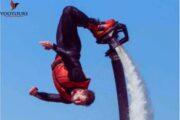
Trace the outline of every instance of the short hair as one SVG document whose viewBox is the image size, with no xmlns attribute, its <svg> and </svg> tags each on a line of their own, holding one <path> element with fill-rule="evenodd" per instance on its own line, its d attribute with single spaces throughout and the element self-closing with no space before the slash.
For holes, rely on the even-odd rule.
<svg viewBox="0 0 180 120">
<path fill-rule="evenodd" d="M 91 90 L 85 90 L 85 94 L 87 97 L 86 104 L 84 105 L 88 106 L 92 104 L 94 102 L 95 98 L 95 93 Z"/>
</svg>

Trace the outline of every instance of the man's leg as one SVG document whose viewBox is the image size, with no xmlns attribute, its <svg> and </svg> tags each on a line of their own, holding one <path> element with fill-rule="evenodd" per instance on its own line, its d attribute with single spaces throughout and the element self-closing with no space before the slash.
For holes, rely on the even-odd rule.
<svg viewBox="0 0 180 120">
<path fill-rule="evenodd" d="M 66 44 L 72 47 L 72 40 L 78 42 L 80 42 L 79 37 L 77 31 L 77 27 L 82 27 L 86 28 L 90 30 L 94 36 L 96 38 L 97 42 L 101 40 L 102 37 L 106 35 L 112 30 L 116 23 L 117 22 L 113 19 L 110 19 L 106 21 L 100 22 L 99 20 L 92 18 L 89 17 L 84 13 L 80 10 L 75 7 L 71 6 L 68 6 L 64 8 L 60 21 L 58 26 L 57 35 L 57 44 L 61 46 L 61 45 Z M 79 49 L 80 51 L 80 47 L 79 45 Z"/>
<path fill-rule="evenodd" d="M 110 19 L 106 21 L 101 22 L 98 20 L 97 19 L 88 17 L 87 15 L 80 10 L 75 7 L 71 6 L 67 6 L 69 7 L 65 7 L 63 11 L 62 20 L 62 24 L 63 22 L 62 27 L 62 28 L 64 32 L 63 26 L 67 31 L 65 31 L 69 36 L 69 32 L 73 30 L 74 27 L 77 28 L 77 26 L 83 27 L 89 29 L 93 34 L 96 39 L 99 39 L 108 33 L 112 28 L 115 24 L 116 23 L 114 19 Z M 69 30 L 66 28 L 70 28 Z"/>
<path fill-rule="evenodd" d="M 94 24 L 98 23 L 98 20 L 91 18 L 88 17 L 88 16 L 78 9 L 72 6 L 68 6 L 63 9 L 62 17 L 61 15 L 60 21 L 58 26 L 57 35 L 57 44 L 60 45 L 59 41 L 60 42 L 63 38 L 63 42 L 69 42 L 69 45 L 72 41 L 72 40 L 76 41 L 80 41 L 77 31 L 77 27 L 80 26 L 78 27 L 83 27 L 87 28 L 89 23 L 94 23 Z"/>
</svg>

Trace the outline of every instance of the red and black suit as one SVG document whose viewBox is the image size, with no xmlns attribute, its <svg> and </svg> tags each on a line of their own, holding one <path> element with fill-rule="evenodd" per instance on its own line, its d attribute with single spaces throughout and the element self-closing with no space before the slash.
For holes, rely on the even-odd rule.
<svg viewBox="0 0 180 120">
<path fill-rule="evenodd" d="M 53 79 L 55 86 L 59 94 L 51 94 L 42 92 L 38 92 L 37 97 L 43 100 L 57 102 L 71 103 L 71 98 L 70 93 L 73 89 L 78 88 L 80 88 L 87 89 L 90 82 L 90 80 L 86 78 L 81 66 L 80 60 L 81 42 L 77 31 L 77 27 L 82 27 L 87 28 L 88 24 L 91 23 L 96 24 L 97 20 L 88 17 L 82 12 L 76 8 L 71 6 L 69 6 L 64 8 L 62 15 L 59 22 L 57 31 L 56 40 L 56 44 L 53 45 L 53 49 L 56 53 L 57 54 L 54 61 L 52 65 L 52 69 Z"/>
</svg>

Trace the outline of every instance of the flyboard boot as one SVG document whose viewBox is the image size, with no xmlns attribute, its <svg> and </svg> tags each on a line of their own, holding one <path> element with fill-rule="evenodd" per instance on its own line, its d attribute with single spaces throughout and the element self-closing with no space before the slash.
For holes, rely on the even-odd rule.
<svg viewBox="0 0 180 120">
<path fill-rule="evenodd" d="M 115 24 L 116 23 L 114 19 L 110 19 L 104 22 L 100 22 L 98 20 L 95 24 L 95 21 L 94 23 L 92 22 L 91 24 L 91 21 L 88 25 L 88 28 L 92 33 L 97 40 L 99 40 L 104 36 L 110 31 L 111 31 L 111 30 Z"/>
<path fill-rule="evenodd" d="M 96 42 L 99 44 L 110 44 L 115 45 L 111 42 L 113 42 L 111 38 L 116 38 L 116 39 L 118 38 L 118 34 L 119 32 L 123 32 L 124 33 L 124 37 L 119 40 L 118 45 L 120 44 L 121 45 L 126 42 L 127 42 L 129 38 L 128 39 L 128 34 L 127 29 L 125 25 L 118 22 L 113 19 L 109 19 L 109 20 L 102 22 L 97 21 L 95 22 L 91 22 L 88 24 L 88 28 L 92 33 L 97 40 Z M 111 46 L 114 47 L 116 46 Z"/>
</svg>

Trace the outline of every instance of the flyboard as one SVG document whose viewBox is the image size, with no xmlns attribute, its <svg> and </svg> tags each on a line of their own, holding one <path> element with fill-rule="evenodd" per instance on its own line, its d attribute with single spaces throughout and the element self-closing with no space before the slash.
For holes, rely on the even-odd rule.
<svg viewBox="0 0 180 120">
<path fill-rule="evenodd" d="M 109 49 L 106 53 L 106 56 L 109 56 L 111 60 L 112 65 L 115 79 L 117 94 L 118 101 L 119 115 L 120 116 L 119 120 L 129 120 L 129 111 L 128 96 L 127 92 L 126 83 L 124 72 L 122 64 L 120 57 L 119 55 L 118 57 L 118 50 L 120 46 L 124 43 L 128 41 L 128 33 L 125 25 L 121 24 L 117 22 L 116 22 L 115 26 L 102 38 L 98 40 L 97 39 L 97 43 L 102 44 L 107 44 L 109 45 Z M 119 35 L 117 34 L 121 33 L 122 32 L 124 33 L 124 37 L 123 38 L 119 40 Z"/>
</svg>

